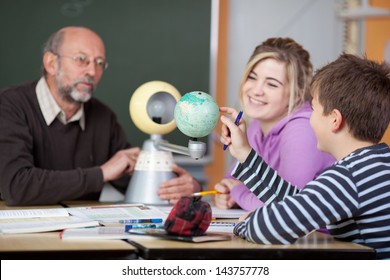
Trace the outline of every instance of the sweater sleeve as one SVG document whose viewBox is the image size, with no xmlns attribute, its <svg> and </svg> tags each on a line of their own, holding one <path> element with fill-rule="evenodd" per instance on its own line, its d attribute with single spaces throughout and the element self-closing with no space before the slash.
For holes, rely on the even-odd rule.
<svg viewBox="0 0 390 280">
<path fill-rule="evenodd" d="M 231 196 L 238 205 L 243 209 L 247 211 L 251 211 L 258 208 L 263 206 L 265 204 L 260 200 L 243 184 L 239 184 L 239 185 L 234 186 L 232 190 L 231 191 Z"/>
<path fill-rule="evenodd" d="M 239 207 L 247 211 L 251 211 L 259 207 L 261 207 L 265 204 L 255 196 L 244 184 L 240 182 L 240 183 L 236 185 L 231 189 L 230 194 L 232 199 L 236 202 Z M 229 178 L 236 179 L 231 175 L 230 175 L 235 166 L 236 166 L 237 162 L 236 163 L 232 165 L 225 176 L 225 178 Z"/>
<path fill-rule="evenodd" d="M 14 92 L 10 92 L 7 96 L 3 92 L 0 96 L 0 161 L 0 189 L 2 198 L 9 205 L 26 205 L 55 204 L 61 201 L 75 199 L 85 195 L 101 191 L 103 184 L 103 175 L 100 167 L 80 168 L 58 171 L 60 170 L 43 169 L 35 166 L 33 152 L 35 143 L 30 130 L 32 128 L 27 125 L 29 121 L 33 121 L 28 116 L 19 106 L 28 107 L 29 104 L 18 101 L 14 98 L 10 98 Z"/>
<path fill-rule="evenodd" d="M 314 181 L 312 181 L 300 192 L 278 176 L 276 172 L 269 168 L 261 158 L 252 150 L 246 161 L 238 165 L 234 171 L 234 176 L 243 180 L 248 187 L 262 199 L 267 200 L 267 205 L 254 211 L 243 221 L 237 225 L 234 230 L 235 234 L 252 242 L 263 244 L 289 244 L 294 242 L 299 238 L 314 230 L 322 228 L 328 224 L 352 217 L 356 213 L 359 204 L 356 186 L 351 178 L 349 171 L 343 167 L 335 166 L 327 170 Z"/>
<path fill-rule="evenodd" d="M 232 189 L 230 193 L 231 197 L 236 203 L 239 207 L 247 211 L 251 211 L 255 209 L 264 205 L 264 203 L 260 200 L 242 183 L 235 185 Z M 260 129 L 258 125 L 255 121 L 252 121 L 247 131 L 248 135 L 248 141 L 252 147 L 257 147 L 257 138 L 259 137 L 258 132 L 259 134 Z M 236 165 L 237 161 L 232 164 L 224 178 L 229 178 L 236 179 L 230 174 Z"/>
<path fill-rule="evenodd" d="M 110 156 L 113 156 L 116 152 L 120 150 L 125 149 L 132 147 L 132 146 L 128 141 L 125 133 L 120 125 L 117 120 L 116 116 L 114 114 L 111 119 L 111 124 L 112 134 L 111 132 Z M 125 193 L 128 186 L 130 180 L 130 176 L 129 175 L 125 175 L 120 178 L 110 182 L 117 190 L 124 194 Z"/>
<path fill-rule="evenodd" d="M 280 145 L 278 153 L 279 159 L 279 166 L 277 169 L 278 174 L 286 180 L 300 188 L 306 185 L 310 181 L 320 174 L 324 169 L 334 163 L 335 159 L 327 153 L 322 152 L 317 149 L 317 141 L 315 135 L 308 122 L 307 118 L 298 117 L 287 123 L 282 131 L 280 137 Z"/>
</svg>

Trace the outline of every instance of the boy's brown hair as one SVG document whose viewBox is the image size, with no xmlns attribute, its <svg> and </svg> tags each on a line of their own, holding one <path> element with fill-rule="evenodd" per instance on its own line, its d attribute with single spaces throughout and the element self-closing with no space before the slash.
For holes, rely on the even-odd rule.
<svg viewBox="0 0 390 280">
<path fill-rule="evenodd" d="M 323 114 L 327 115 L 334 109 L 339 110 L 351 133 L 355 138 L 364 141 L 369 141 L 375 143 L 379 143 L 383 136 L 389 124 L 390 118 L 390 65 L 385 62 L 379 63 L 349 54 L 342 54 L 339 58 L 318 70 L 314 75 L 311 86 L 311 93 L 317 95 L 318 99 L 324 110 Z"/>
</svg>

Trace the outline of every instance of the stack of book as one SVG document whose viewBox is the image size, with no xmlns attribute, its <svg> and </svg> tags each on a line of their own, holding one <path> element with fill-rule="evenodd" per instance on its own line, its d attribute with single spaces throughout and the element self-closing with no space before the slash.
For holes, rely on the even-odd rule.
<svg viewBox="0 0 390 280">
<path fill-rule="evenodd" d="M 0 234 L 30 233 L 52 231 L 73 228 L 93 227 L 103 225 L 106 223 L 124 223 L 136 219 L 156 219 L 161 222 L 166 219 L 166 214 L 157 208 L 141 205 L 127 204 L 122 205 L 113 205 L 85 207 L 57 208 L 28 209 L 18 210 L 0 210 Z"/>
<path fill-rule="evenodd" d="M 156 238 L 199 243 L 197 242 L 219 241 L 231 239 L 234 223 L 218 222 L 212 222 L 207 233 L 201 236 L 181 236 L 171 235 L 166 232 L 163 225 L 171 209 L 163 209 L 152 206 L 147 206 L 140 204 L 116 204 L 112 205 L 101 205 L 86 207 L 52 208 L 12 210 L 0 210 L 0 234 L 17 234 L 32 233 L 54 231 L 61 231 L 59 237 L 64 240 L 75 239 L 83 240 L 92 239 L 130 239 L 136 235 L 152 236 Z M 219 218 L 233 218 L 225 213 L 219 213 L 215 212 Z M 236 216 L 242 213 L 229 213 Z"/>
</svg>

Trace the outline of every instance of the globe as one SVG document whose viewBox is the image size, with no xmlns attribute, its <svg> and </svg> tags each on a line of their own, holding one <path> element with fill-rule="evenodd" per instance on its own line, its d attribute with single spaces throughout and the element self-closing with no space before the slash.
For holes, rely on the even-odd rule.
<svg viewBox="0 0 390 280">
<path fill-rule="evenodd" d="M 219 108 L 212 96 L 204 92 L 198 91 L 192 91 L 182 96 L 175 106 L 174 117 L 178 129 L 184 134 L 192 138 L 198 138 L 206 136 L 212 132 L 218 122 L 219 116 Z"/>
</svg>

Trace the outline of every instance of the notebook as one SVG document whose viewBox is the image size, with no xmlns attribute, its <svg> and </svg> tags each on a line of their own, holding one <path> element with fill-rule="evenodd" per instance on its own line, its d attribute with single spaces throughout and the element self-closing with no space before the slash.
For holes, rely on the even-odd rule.
<svg viewBox="0 0 390 280">
<path fill-rule="evenodd" d="M 147 229 L 131 229 L 127 231 L 131 234 L 152 236 L 164 239 L 180 241 L 198 243 L 202 242 L 221 241 L 230 240 L 232 239 L 232 235 L 227 233 L 215 233 L 211 232 L 203 235 L 197 236 L 186 236 L 172 235 L 168 233 L 163 229 L 160 229 L 151 228 Z"/>
</svg>

